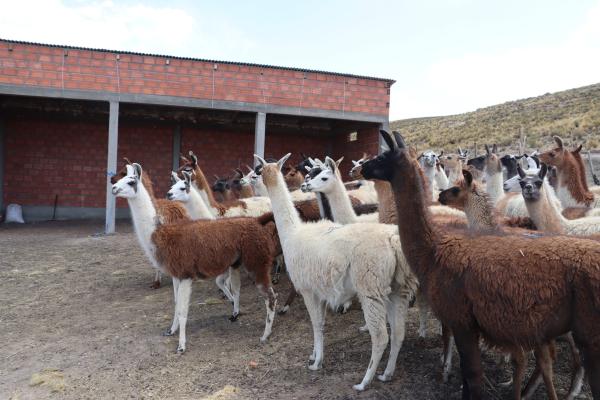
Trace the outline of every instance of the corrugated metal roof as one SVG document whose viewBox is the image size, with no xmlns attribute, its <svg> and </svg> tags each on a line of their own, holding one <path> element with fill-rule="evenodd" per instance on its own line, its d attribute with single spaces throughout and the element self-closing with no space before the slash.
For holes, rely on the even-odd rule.
<svg viewBox="0 0 600 400">
<path fill-rule="evenodd" d="M 0 41 L 17 44 L 32 45 L 58 48 L 104 52 L 133 55 L 158 57 L 204 62 L 208 62 L 222 64 L 238 65 L 276 69 L 297 71 L 311 73 L 317 73 L 356 78 L 390 82 L 392 85 L 396 81 L 392 79 L 350 74 L 301 68 L 252 63 L 216 60 L 205 59 L 189 57 L 175 56 L 127 51 L 104 49 L 52 44 L 6 39 L 0 38 Z"/>
</svg>

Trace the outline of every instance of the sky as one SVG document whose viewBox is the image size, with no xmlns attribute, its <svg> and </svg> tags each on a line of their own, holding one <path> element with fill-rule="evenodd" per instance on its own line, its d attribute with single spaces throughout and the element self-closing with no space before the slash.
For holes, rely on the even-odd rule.
<svg viewBox="0 0 600 400">
<path fill-rule="evenodd" d="M 162 1 L 0 0 L 0 38 L 201 58 L 290 66 L 396 79 L 391 91 L 390 120 L 461 113 L 508 101 L 600 82 L 600 0 L 479 0 L 364 1 L 352 0 L 289 1 L 281 0 L 226 1 L 178 0 Z"/>
</svg>

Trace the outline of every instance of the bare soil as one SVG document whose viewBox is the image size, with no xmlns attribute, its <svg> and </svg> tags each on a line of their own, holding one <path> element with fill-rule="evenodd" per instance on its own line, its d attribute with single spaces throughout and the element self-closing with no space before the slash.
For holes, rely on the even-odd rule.
<svg viewBox="0 0 600 400">
<path fill-rule="evenodd" d="M 259 344 L 265 317 L 264 304 L 248 278 L 242 279 L 242 316 L 234 323 L 228 321 L 232 306 L 222 300 L 213 281 L 194 283 L 187 332 L 188 343 L 185 355 L 176 355 L 177 337 L 164 337 L 160 334 L 169 326 L 173 310 L 173 297 L 170 278 L 163 279 L 163 287 L 156 290 L 150 288 L 153 272 L 140 249 L 128 223 L 118 224 L 118 234 L 109 236 L 97 235 L 102 229 L 102 222 L 51 222 L 32 225 L 0 227 L 0 399 L 150 399 L 459 399 L 461 390 L 460 373 L 457 354 L 450 382 L 444 385 L 440 380 L 440 340 L 438 323 L 431 317 L 427 339 L 417 338 L 417 310 L 410 309 L 405 341 L 399 357 L 395 376 L 390 383 L 375 381 L 365 392 L 357 393 L 351 387 L 362 379 L 370 357 L 370 337 L 358 331 L 364 319 L 358 305 L 343 316 L 331 312 L 327 319 L 324 368 L 316 373 L 306 369 L 312 348 L 312 333 L 309 318 L 301 299 L 296 301 L 287 315 L 277 316 L 269 344 Z M 485 350 L 484 357 L 488 397 L 501 399 L 510 398 L 511 388 L 498 385 L 510 377 L 511 366 L 498 365 L 499 355 Z M 555 367 L 555 383 L 560 397 L 565 397 L 570 381 L 570 357 L 564 343 L 560 343 L 559 359 Z M 285 298 L 290 284 L 285 276 L 276 288 L 281 303 Z M 536 399 L 547 398 L 542 386 L 536 393 Z M 582 398 L 592 398 L 586 383 Z M 384 368 L 387 354 L 379 367 Z"/>
</svg>

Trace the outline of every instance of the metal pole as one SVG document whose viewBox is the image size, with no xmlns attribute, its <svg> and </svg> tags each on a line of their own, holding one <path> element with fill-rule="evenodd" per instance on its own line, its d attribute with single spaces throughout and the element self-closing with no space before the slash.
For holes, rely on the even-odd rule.
<svg viewBox="0 0 600 400">
<path fill-rule="evenodd" d="M 110 234 L 115 232 L 115 222 L 116 200 L 111 191 L 112 185 L 110 181 L 111 177 L 116 174 L 117 164 L 118 136 L 119 101 L 110 101 L 109 125 L 108 138 L 106 185 L 106 208 L 105 231 L 106 234 Z"/>
<path fill-rule="evenodd" d="M 176 125 L 173 135 L 173 141 L 172 164 L 172 170 L 177 171 L 179 167 L 179 163 L 181 151 L 181 138 L 182 130 L 181 125 Z"/>
<path fill-rule="evenodd" d="M 258 112 L 256 116 L 255 130 L 255 134 L 254 153 L 258 155 L 264 159 L 265 144 L 266 124 L 266 113 Z M 254 161 L 254 165 L 256 165 L 256 161 Z"/>
</svg>

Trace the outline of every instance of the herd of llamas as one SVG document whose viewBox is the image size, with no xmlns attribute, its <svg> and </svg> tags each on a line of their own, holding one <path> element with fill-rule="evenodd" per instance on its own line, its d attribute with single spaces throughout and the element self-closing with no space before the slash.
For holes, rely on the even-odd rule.
<svg viewBox="0 0 600 400">
<path fill-rule="evenodd" d="M 181 158 L 181 167 L 171 175 L 172 185 L 165 199 L 155 196 L 150 175 L 140 164 L 126 160 L 123 169 L 112 178 L 112 194 L 127 199 L 139 245 L 155 271 L 154 288 L 160 287 L 163 273 L 172 277 L 174 296 L 174 319 L 163 335 L 178 335 L 178 354 L 186 350 L 186 326 L 193 280 L 212 279 L 232 305 L 231 321 L 240 316 L 240 292 L 242 276 L 249 276 L 266 305 L 265 328 L 260 342 L 266 342 L 273 331 L 275 315 L 288 312 L 298 294 L 304 300 L 314 331 L 308 369 L 322 369 L 326 310 L 344 312 L 358 299 L 365 321 L 360 330 L 371 335 L 371 356 L 362 381 L 352 386 L 359 392 L 371 385 L 389 342 L 390 348 L 385 368 L 376 378 L 382 382 L 392 380 L 403 342 L 408 309 L 413 303 L 419 312 L 419 336 L 426 336 L 427 313 L 432 312 L 441 323 L 442 341 L 440 373 L 447 383 L 455 347 L 460 357 L 463 399 L 485 398 L 481 351 L 491 351 L 513 362 L 512 384 L 514 399 L 529 399 L 543 382 L 550 399 L 558 399 L 553 384 L 553 365 L 556 357 L 573 357 L 569 400 L 579 395 L 586 377 L 595 400 L 600 396 L 600 187 L 588 187 L 580 148 L 568 149 L 559 137 L 554 137 L 555 147 L 540 154 L 500 155 L 497 146 L 486 147 L 486 154 L 469 159 L 466 151 L 449 154 L 427 151 L 421 154 L 409 147 L 399 133 L 380 132 L 389 149 L 376 156 L 352 160 L 351 181 L 345 183 L 339 168 L 341 160 L 303 156 L 299 165 L 286 166 L 290 153 L 277 160 L 254 155 L 255 167 L 236 168 L 232 177 L 217 177 L 211 186 L 201 167 L 201 158 L 191 151 Z M 281 271 L 287 271 L 292 287 L 281 305 L 272 286 Z M 557 354 L 555 341 L 559 337 L 568 342 L 571 355 Z M 529 352 L 534 354 L 535 367 L 530 377 L 525 377 Z"/>
</svg>

